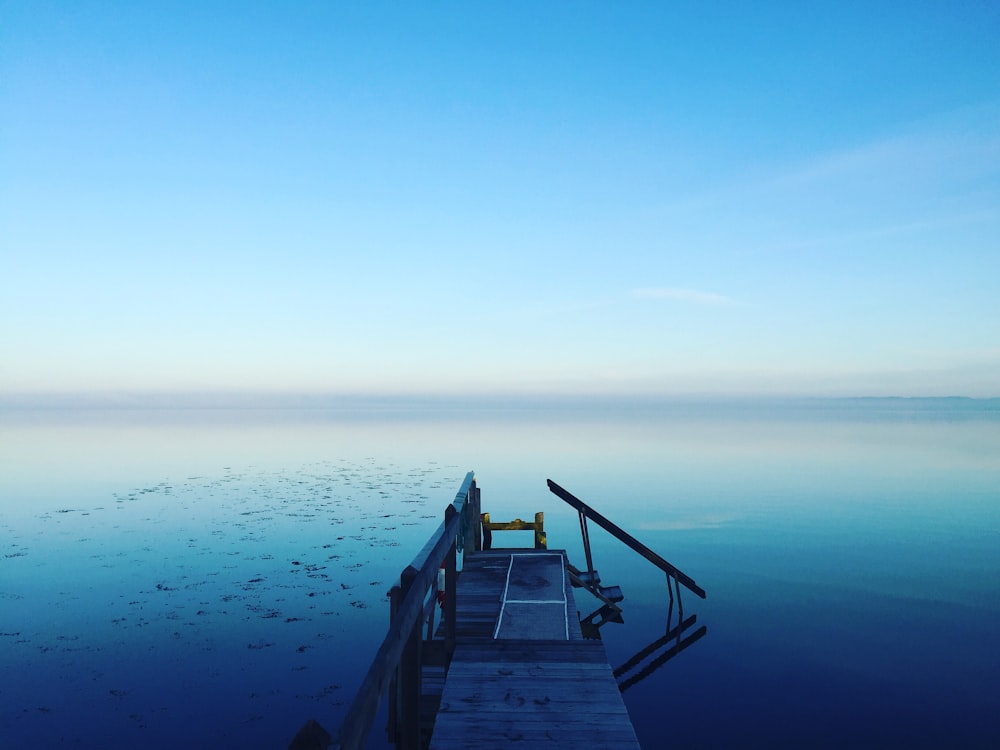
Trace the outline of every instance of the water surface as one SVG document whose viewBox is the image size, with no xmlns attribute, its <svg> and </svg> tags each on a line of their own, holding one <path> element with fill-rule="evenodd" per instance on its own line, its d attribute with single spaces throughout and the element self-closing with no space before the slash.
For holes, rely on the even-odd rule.
<svg viewBox="0 0 1000 750">
<path fill-rule="evenodd" d="M 5 411 L 0 432 L 0 669 L 9 676 L 0 687 L 0 733 L 7 746 L 166 747 L 235 743 L 250 747 L 281 747 L 310 716 L 332 729 L 343 715 L 388 622 L 385 592 L 437 523 L 468 468 L 476 470 L 485 508 L 496 518 L 545 512 L 550 544 L 582 562 L 577 515 L 544 487 L 551 476 L 689 574 L 709 593 L 705 601 L 685 593 L 683 610 L 707 628 L 706 636 L 623 693 L 643 746 L 721 747 L 742 746 L 995 746 L 1000 739 L 1000 587 L 1000 412 L 994 402 L 882 400 L 780 402 L 614 402 L 394 405 L 289 410 Z M 614 667 L 664 634 L 668 606 L 662 573 L 595 528 L 593 554 L 605 580 L 624 588 L 625 625 L 607 624 L 601 631 Z"/>
</svg>

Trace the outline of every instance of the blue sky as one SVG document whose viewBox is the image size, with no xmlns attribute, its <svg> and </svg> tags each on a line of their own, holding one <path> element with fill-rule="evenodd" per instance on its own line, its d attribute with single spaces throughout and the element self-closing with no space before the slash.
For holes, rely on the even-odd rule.
<svg viewBox="0 0 1000 750">
<path fill-rule="evenodd" d="M 0 392 L 283 392 L 922 395 L 1000 396 L 1000 6 L 990 2 L 840 3 L 0 3 Z"/>
</svg>

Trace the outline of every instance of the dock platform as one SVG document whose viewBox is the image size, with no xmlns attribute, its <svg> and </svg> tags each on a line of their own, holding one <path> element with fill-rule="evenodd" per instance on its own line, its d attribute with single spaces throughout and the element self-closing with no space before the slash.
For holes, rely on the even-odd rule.
<svg viewBox="0 0 1000 750">
<path fill-rule="evenodd" d="M 483 550 L 468 558 L 457 583 L 456 645 L 430 740 L 431 750 L 506 748 L 513 742 L 519 747 L 565 747 L 640 748 L 601 640 L 584 640 L 563 550 Z"/>
<path fill-rule="evenodd" d="M 696 616 L 684 619 L 680 596 L 681 584 L 704 599 L 705 592 L 689 577 L 591 507 L 548 479 L 550 490 L 578 511 L 587 568 L 572 567 L 564 550 L 548 550 L 543 513 L 535 513 L 534 521 L 493 521 L 481 509 L 480 488 L 470 470 L 451 504 L 445 507 L 443 521 L 389 592 L 389 628 L 335 736 L 311 719 L 294 736 L 288 750 L 362 750 L 383 698 L 388 698 L 387 737 L 398 750 L 434 750 L 506 748 L 512 743 L 525 748 L 593 747 L 634 750 L 640 746 L 620 693 L 704 635 L 705 626 L 682 640 L 684 630 L 694 625 Z M 667 633 L 616 670 L 611 669 L 598 629 L 606 622 L 620 622 L 620 587 L 602 586 L 589 545 L 589 519 L 665 573 L 668 597 Z M 492 543 L 493 532 L 532 531 L 535 548 L 496 549 Z M 582 619 L 574 598 L 574 587 L 586 591 L 602 605 Z M 635 675 L 619 683 L 618 678 L 666 646 L 666 650 Z M 671 610 L 676 598 L 679 625 L 670 630 Z"/>
</svg>

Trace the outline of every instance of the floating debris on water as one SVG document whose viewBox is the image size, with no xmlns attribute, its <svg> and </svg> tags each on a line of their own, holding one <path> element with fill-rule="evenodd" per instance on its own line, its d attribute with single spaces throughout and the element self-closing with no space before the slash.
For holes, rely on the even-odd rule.
<svg viewBox="0 0 1000 750">
<path fill-rule="evenodd" d="M 423 507 L 430 480 L 460 481 L 457 467 L 408 470 L 366 462 L 334 461 L 275 471 L 227 469 L 115 492 L 90 506 L 66 503 L 39 512 L 24 530 L 1 522 L 5 628 L 1 633 L 7 673 L 20 675 L 16 687 L 0 690 L 0 735 L 13 744 L 136 745 L 151 748 L 201 745 L 208 741 L 198 727 L 218 727 L 217 741 L 255 743 L 272 723 L 281 741 L 288 730 L 287 716 L 309 715 L 315 707 L 296 707 L 296 701 L 329 701 L 341 686 L 328 683 L 330 663 L 352 663 L 349 674 L 360 676 L 382 628 L 371 629 L 371 607 L 388 617 L 380 581 L 395 575 L 407 563 L 385 538 L 389 523 L 394 537 L 403 507 Z M 259 710 L 249 712 L 243 687 L 253 692 Z M 343 577 L 367 570 L 367 587 Z M 253 723 L 253 735 L 239 735 L 239 726 Z M 422 530 L 413 532 L 414 544 L 421 540 Z M 55 700 L 52 684 L 61 685 Z"/>
</svg>

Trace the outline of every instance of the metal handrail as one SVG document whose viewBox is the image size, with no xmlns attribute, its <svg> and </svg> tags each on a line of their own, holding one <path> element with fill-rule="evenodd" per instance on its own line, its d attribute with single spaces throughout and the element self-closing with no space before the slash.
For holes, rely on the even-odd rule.
<svg viewBox="0 0 1000 750">
<path fill-rule="evenodd" d="M 672 577 L 701 598 L 706 598 L 706 592 L 690 577 L 633 537 L 604 516 L 557 484 L 548 478 L 547 482 L 549 490 L 574 508 L 581 514 L 581 522 L 585 518 L 589 518 L 622 542 L 666 573 L 668 577 Z M 589 539 L 587 535 L 585 524 L 581 523 L 587 555 L 589 572 L 593 575 L 593 566 L 590 558 Z"/>
</svg>

